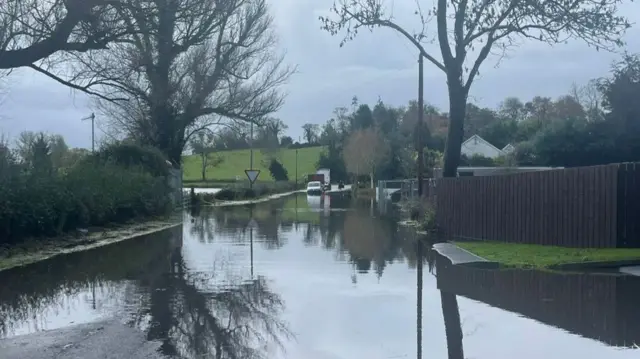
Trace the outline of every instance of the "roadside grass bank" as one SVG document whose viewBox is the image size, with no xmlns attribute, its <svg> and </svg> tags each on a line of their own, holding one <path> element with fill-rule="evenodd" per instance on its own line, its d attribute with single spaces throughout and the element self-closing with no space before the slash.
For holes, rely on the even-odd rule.
<svg viewBox="0 0 640 359">
<path fill-rule="evenodd" d="M 248 181 L 245 176 L 241 181 L 217 180 L 198 181 L 188 180 L 183 180 L 183 188 L 189 188 L 191 187 L 196 188 L 222 188 L 243 185 L 249 186 Z M 270 185 L 274 183 L 273 181 L 256 181 L 253 185 Z"/>
<path fill-rule="evenodd" d="M 495 261 L 506 267 L 529 268 L 550 268 L 554 266 L 568 264 L 586 264 L 596 262 L 613 262 L 635 260 L 640 260 L 640 248 L 627 249 L 623 248 L 569 248 L 565 247 L 506 243 L 491 241 L 454 241 L 456 245 L 476 255 L 491 261 Z"/>
<path fill-rule="evenodd" d="M 47 238 L 32 238 L 24 240 L 20 243 L 12 246 L 0 246 L 0 271 L 15 267 L 26 265 L 51 258 L 58 255 L 82 251 L 115 243 L 160 231 L 180 225 L 182 221 L 182 213 L 173 215 L 151 218 L 145 221 L 115 224 L 104 227 L 88 228 L 86 233 L 76 232 L 57 237 Z"/>
<path fill-rule="evenodd" d="M 210 154 L 211 157 L 218 156 L 221 161 L 219 165 L 207 168 L 205 174 L 207 184 L 211 180 L 219 181 L 235 182 L 238 175 L 242 180 L 246 179 L 245 170 L 249 168 L 250 158 L 250 149 L 244 149 L 242 150 L 230 150 L 214 152 Z M 307 174 L 316 173 L 316 166 L 321 154 L 326 149 L 322 146 L 313 147 L 299 148 L 297 156 L 297 168 L 298 177 L 302 178 Z M 190 181 L 202 182 L 202 161 L 200 155 L 183 156 L 183 181 L 186 183 Z M 258 180 L 266 182 L 275 182 L 272 178 L 268 169 L 268 160 L 272 154 L 265 154 L 261 149 L 254 149 L 254 168 L 261 171 Z M 289 178 L 295 180 L 296 166 L 296 150 L 291 148 L 277 150 L 276 156 L 288 172 Z"/>
</svg>

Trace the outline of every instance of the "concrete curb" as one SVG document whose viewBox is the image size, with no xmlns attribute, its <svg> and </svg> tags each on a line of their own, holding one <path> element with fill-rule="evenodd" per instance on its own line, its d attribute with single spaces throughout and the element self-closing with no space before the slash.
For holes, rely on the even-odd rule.
<svg viewBox="0 0 640 359">
<path fill-rule="evenodd" d="M 488 269 L 496 269 L 500 267 L 499 262 L 490 261 L 474 254 L 449 242 L 437 243 L 433 245 L 433 250 L 450 261 L 452 265 L 466 266 L 475 268 Z"/>
</svg>

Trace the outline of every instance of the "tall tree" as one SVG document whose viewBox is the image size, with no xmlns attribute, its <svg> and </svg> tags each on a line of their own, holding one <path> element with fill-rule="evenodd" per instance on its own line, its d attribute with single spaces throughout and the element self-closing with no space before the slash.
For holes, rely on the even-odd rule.
<svg viewBox="0 0 640 359">
<path fill-rule="evenodd" d="M 419 32 L 413 33 L 394 21 L 391 11 L 387 12 L 391 7 L 385 0 L 354 1 L 350 0 L 336 0 L 332 8 L 333 16 L 320 16 L 324 29 L 334 35 L 346 29 L 341 45 L 354 38 L 360 28 L 386 27 L 397 31 L 413 44 L 424 58 L 446 74 L 449 98 L 449 115 L 450 121 L 445 151 L 443 175 L 447 177 L 456 177 L 464 131 L 466 104 L 471 86 L 482 64 L 493 50 L 504 51 L 514 46 L 518 39 L 533 39 L 551 44 L 563 43 L 568 38 L 578 38 L 597 48 L 609 49 L 622 43 L 621 36 L 630 25 L 626 18 L 617 15 L 618 6 L 623 0 L 581 0 L 546 2 L 532 2 L 525 0 L 502 1 L 494 0 L 437 0 L 433 7 L 418 1 L 415 11 L 423 25 Z M 434 16 L 436 20 L 438 40 L 442 62 L 426 50 L 423 44 L 431 40 L 426 31 L 428 22 Z M 472 49 L 478 49 L 475 61 L 467 58 Z"/>
<path fill-rule="evenodd" d="M 525 104 L 517 97 L 507 97 L 502 102 L 499 107 L 499 114 L 502 118 L 518 122 L 524 120 L 526 116 Z"/>
<path fill-rule="evenodd" d="M 356 131 L 371 128 L 374 124 L 373 114 L 371 108 L 366 104 L 360 104 L 355 112 L 351 118 L 351 130 Z"/>
<path fill-rule="evenodd" d="M 113 101 L 99 100 L 100 107 L 113 121 L 112 125 L 141 143 L 156 146 L 175 163 L 180 163 L 182 150 L 191 136 L 206 127 L 229 121 L 252 121 L 257 123 L 280 108 L 285 97 L 278 89 L 289 78 L 293 69 L 285 66 L 283 57 L 276 53 L 277 42 L 266 0 L 233 0 L 221 2 L 213 0 L 149 0 L 129 2 L 127 27 L 133 34 L 126 39 L 111 46 L 109 51 L 89 54 L 73 54 L 73 80 Z"/>
<path fill-rule="evenodd" d="M 35 64 L 59 52 L 86 52 L 106 49 L 111 42 L 122 40 L 129 32 L 125 20 L 131 0 L 5 0 L 0 6 L 0 69 L 9 69 L 21 67 L 31 67 L 35 69 L 42 69 Z M 54 79 L 61 80 L 54 75 Z"/>
<path fill-rule="evenodd" d="M 209 131 L 201 131 L 191 138 L 190 145 L 194 153 L 201 156 L 201 175 L 202 181 L 206 181 L 206 170 L 217 166 L 223 162 L 223 156 L 217 156 L 212 158 L 211 154 L 215 151 L 215 137 L 213 133 Z"/>
<path fill-rule="evenodd" d="M 352 133 L 345 147 L 343 154 L 347 171 L 355 175 L 366 175 L 370 177 L 371 188 L 374 188 L 374 181 L 376 169 L 380 164 L 387 154 L 386 144 L 376 130 L 372 129 L 366 129 Z"/>
<path fill-rule="evenodd" d="M 305 138 L 306 142 L 310 144 L 316 142 L 317 140 L 319 130 L 319 126 L 316 124 L 307 123 L 302 126 L 303 132 L 303 137 Z"/>
</svg>

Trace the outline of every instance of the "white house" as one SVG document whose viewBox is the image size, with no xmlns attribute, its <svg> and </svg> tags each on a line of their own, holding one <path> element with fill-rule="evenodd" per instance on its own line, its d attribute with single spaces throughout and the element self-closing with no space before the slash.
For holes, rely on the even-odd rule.
<svg viewBox="0 0 640 359">
<path fill-rule="evenodd" d="M 505 154 L 509 154 L 514 152 L 515 151 L 515 147 L 511 144 L 507 144 L 502 150 L 503 153 Z"/>
<path fill-rule="evenodd" d="M 472 136 L 468 139 L 462 143 L 461 149 L 461 153 L 466 156 L 470 158 L 474 155 L 479 155 L 490 158 L 494 159 L 505 154 L 504 152 L 491 144 L 476 134 Z"/>
</svg>

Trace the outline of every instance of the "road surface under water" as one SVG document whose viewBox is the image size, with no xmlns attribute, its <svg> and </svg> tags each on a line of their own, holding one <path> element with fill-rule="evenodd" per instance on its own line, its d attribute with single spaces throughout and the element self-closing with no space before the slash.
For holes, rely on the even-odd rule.
<svg viewBox="0 0 640 359">
<path fill-rule="evenodd" d="M 434 254 L 416 243 L 412 232 L 399 228 L 394 220 L 378 216 L 371 202 L 355 202 L 340 196 L 323 199 L 300 194 L 247 208 L 204 208 L 197 214 L 185 213 L 183 227 L 89 251 L 58 257 L 23 268 L 0 272 L 0 358 L 80 358 L 143 357 L 133 352 L 148 343 L 160 358 L 268 358 L 343 359 L 440 358 L 459 359 L 463 351 L 465 358 L 510 359 L 594 358 L 627 359 L 640 357 L 632 343 L 640 341 L 640 312 L 637 308 L 640 280 L 632 276 L 565 274 L 529 271 L 487 271 L 439 266 L 433 271 Z M 451 300 L 457 294 L 458 312 L 450 301 L 443 311 L 442 299 Z M 114 320 L 132 332 L 111 329 Z M 65 356 L 66 347 L 76 348 L 75 354 Z M 455 329 L 461 330 L 463 341 L 456 340 Z M 91 342 L 85 333 L 96 333 Z M 450 294 L 443 297 L 439 288 Z"/>
</svg>

